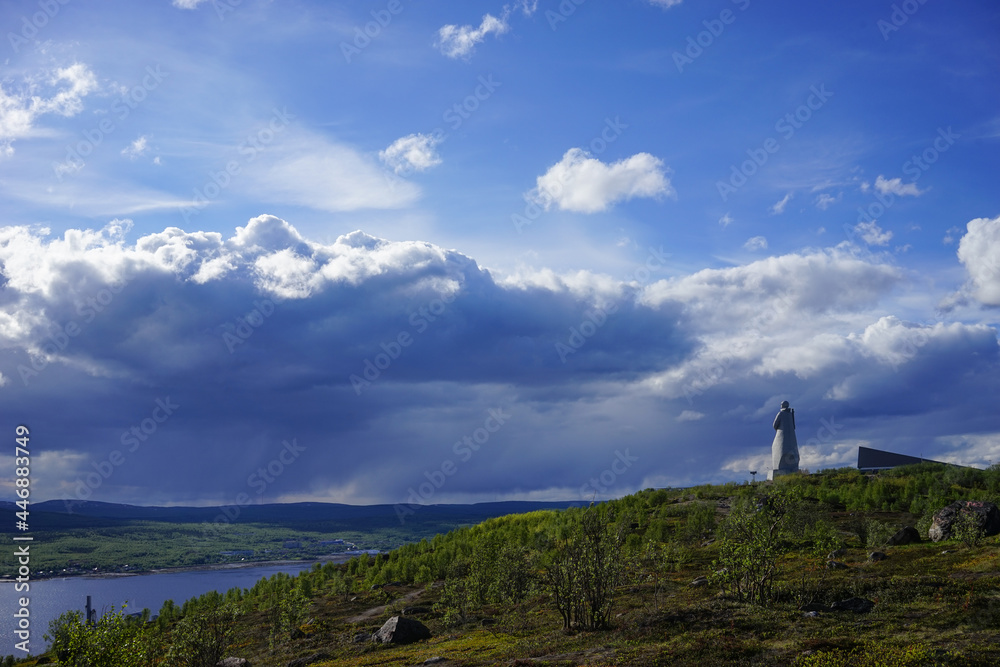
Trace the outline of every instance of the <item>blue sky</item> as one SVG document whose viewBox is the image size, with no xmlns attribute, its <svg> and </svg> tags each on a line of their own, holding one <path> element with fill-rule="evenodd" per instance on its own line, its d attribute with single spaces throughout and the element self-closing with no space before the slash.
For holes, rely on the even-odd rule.
<svg viewBox="0 0 1000 667">
<path fill-rule="evenodd" d="M 33 481 L 38 497 L 171 504 L 312 500 L 401 503 L 614 496 L 637 488 L 742 479 L 768 468 L 772 416 L 783 398 L 797 408 L 803 467 L 853 464 L 858 444 L 981 466 L 1000 460 L 998 309 L 1000 302 L 999 8 L 988 2 L 816 3 L 739 1 L 287 2 L 212 0 L 83 3 L 1 2 L 0 85 L 0 387 L 6 424 L 29 423 L 38 441 Z M 249 482 L 262 469 L 271 482 Z"/>
</svg>

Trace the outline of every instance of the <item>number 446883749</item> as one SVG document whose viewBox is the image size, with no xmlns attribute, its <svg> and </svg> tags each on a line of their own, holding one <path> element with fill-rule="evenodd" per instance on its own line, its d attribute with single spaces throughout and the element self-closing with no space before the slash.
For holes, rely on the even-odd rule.
<svg viewBox="0 0 1000 667">
<path fill-rule="evenodd" d="M 30 484 L 29 475 L 30 471 L 29 428 L 20 424 L 16 429 L 15 468 L 15 473 L 17 478 L 15 482 L 17 495 L 20 499 L 15 503 L 21 511 L 16 513 L 17 518 L 26 524 L 28 516 L 28 498 L 30 494 Z"/>
</svg>

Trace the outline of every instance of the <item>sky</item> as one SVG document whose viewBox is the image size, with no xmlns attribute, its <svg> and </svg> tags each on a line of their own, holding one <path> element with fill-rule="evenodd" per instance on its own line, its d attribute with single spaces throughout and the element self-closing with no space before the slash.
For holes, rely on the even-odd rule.
<svg viewBox="0 0 1000 667">
<path fill-rule="evenodd" d="M 0 433 L 30 428 L 32 500 L 95 500 L 146 505 L 206 505 L 309 501 L 394 504 L 405 510 L 432 503 L 607 498 L 646 488 L 746 480 L 770 470 L 772 422 L 782 399 L 795 407 L 802 468 L 814 470 L 855 464 L 859 445 L 985 468 L 1000 460 L 1000 186 L 1000 6 L 984 0 L 809 3 L 786 0 L 536 0 L 331 2 L 238 0 L 3 0 L 0 8 Z M 0 458 L 0 497 L 15 499 L 14 452 Z"/>
</svg>

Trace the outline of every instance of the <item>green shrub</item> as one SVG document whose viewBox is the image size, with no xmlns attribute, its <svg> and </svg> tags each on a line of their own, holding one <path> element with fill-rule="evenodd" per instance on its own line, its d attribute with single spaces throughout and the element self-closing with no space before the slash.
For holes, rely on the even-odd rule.
<svg viewBox="0 0 1000 667">
<path fill-rule="evenodd" d="M 67 612 L 50 622 L 49 633 L 44 636 L 50 641 L 61 665 L 68 667 L 148 667 L 152 662 L 153 652 L 151 648 L 152 631 L 124 614 L 124 607 L 117 611 L 113 608 L 94 624 L 85 623 L 79 611 Z"/>
<path fill-rule="evenodd" d="M 868 519 L 867 521 L 865 546 L 869 549 L 880 549 L 884 548 L 888 545 L 888 541 L 897 531 L 895 527 L 890 524 L 873 519 Z"/>
<path fill-rule="evenodd" d="M 972 548 L 980 545 L 985 537 L 984 529 L 979 525 L 977 517 L 973 512 L 965 511 L 961 511 L 952 526 L 951 531 L 952 537 L 957 539 L 964 543 L 967 547 Z"/>
<path fill-rule="evenodd" d="M 197 611 L 186 615 L 170 631 L 170 644 L 166 655 L 164 664 L 169 667 L 213 667 L 224 657 L 233 637 L 236 619 L 240 614 L 235 607 L 223 604 L 205 605 Z"/>
<path fill-rule="evenodd" d="M 719 557 L 713 564 L 713 578 L 726 592 L 734 594 L 739 601 L 760 604 L 770 602 L 774 595 L 774 583 L 778 560 L 785 550 L 785 524 L 789 499 L 783 491 L 770 491 L 759 495 L 739 496 L 735 499 L 728 516 L 719 529 Z"/>
</svg>

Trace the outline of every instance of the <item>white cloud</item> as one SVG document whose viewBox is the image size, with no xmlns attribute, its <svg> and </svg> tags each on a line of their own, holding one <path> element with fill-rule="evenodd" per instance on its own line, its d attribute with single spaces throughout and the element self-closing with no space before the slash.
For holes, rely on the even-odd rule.
<svg viewBox="0 0 1000 667">
<path fill-rule="evenodd" d="M 935 460 L 962 465 L 986 468 L 1000 462 L 1000 432 L 992 433 L 972 433 L 940 437 L 937 441 L 951 450 L 934 456 Z"/>
<path fill-rule="evenodd" d="M 194 9 L 201 4 L 208 0 L 173 0 L 172 4 L 176 7 L 183 9 Z"/>
<path fill-rule="evenodd" d="M 901 178 L 896 178 L 889 180 L 886 179 L 880 174 L 875 181 L 875 188 L 882 194 L 891 194 L 899 196 L 918 196 L 925 193 L 919 189 L 915 183 L 903 184 Z"/>
<path fill-rule="evenodd" d="M 799 378 L 821 378 L 824 370 L 857 358 L 859 365 L 867 363 L 848 336 L 872 322 L 866 312 L 904 278 L 893 266 L 870 263 L 837 249 L 827 251 L 771 257 L 743 266 L 721 269 L 708 269 L 683 277 L 659 281 L 642 290 L 637 302 L 656 309 L 681 307 L 688 334 L 696 336 L 700 344 L 684 362 L 648 378 L 645 386 L 653 393 L 671 398 L 699 395 L 716 387 L 735 386 L 787 373 Z"/>
<path fill-rule="evenodd" d="M 548 210 L 553 203 L 561 210 L 589 213 L 604 211 L 617 202 L 638 197 L 674 196 L 675 192 L 661 160 L 647 153 L 640 153 L 611 164 L 605 164 L 580 148 L 572 148 L 566 152 L 561 161 L 554 165 L 544 175 L 537 177 L 537 187 L 525 195 L 528 200 L 535 202 Z"/>
<path fill-rule="evenodd" d="M 729 212 L 725 213 L 719 220 L 719 224 L 725 228 L 726 227 L 734 222 L 734 218 L 732 218 Z"/>
<path fill-rule="evenodd" d="M 652 5 L 661 7 L 665 9 L 681 4 L 682 0 L 647 0 Z"/>
<path fill-rule="evenodd" d="M 685 410 L 680 413 L 676 419 L 677 422 L 697 421 L 698 420 L 703 419 L 706 415 L 700 412 L 689 410 Z"/>
<path fill-rule="evenodd" d="M 476 45 L 484 40 L 488 34 L 502 35 L 509 30 L 509 24 L 506 16 L 498 18 L 487 13 L 483 18 L 479 27 L 475 28 L 470 25 L 460 26 L 449 24 L 439 28 L 437 46 L 444 55 L 451 58 L 468 58 L 474 51 Z"/>
<path fill-rule="evenodd" d="M 785 197 L 776 203 L 769 209 L 771 213 L 775 215 L 779 215 L 784 212 L 786 207 L 789 202 L 793 197 L 792 193 L 787 193 Z"/>
<path fill-rule="evenodd" d="M 656 307 L 673 302 L 681 303 L 691 314 L 693 321 L 709 330 L 736 326 L 747 320 L 757 320 L 763 312 L 778 325 L 784 320 L 769 316 L 800 317 L 805 312 L 815 316 L 827 311 L 853 311 L 872 304 L 889 289 L 898 284 L 902 277 L 897 268 L 864 261 L 838 249 L 801 254 L 790 254 L 762 259 L 742 266 L 720 269 L 705 269 L 683 277 L 658 281 L 643 289 L 640 302 Z"/>
<path fill-rule="evenodd" d="M 768 245 L 766 238 L 763 236 L 754 236 L 746 241 L 743 246 L 745 250 L 754 251 L 767 249 Z"/>
<path fill-rule="evenodd" d="M 816 200 L 816 206 L 821 210 L 826 210 L 833 204 L 840 200 L 840 196 L 834 197 L 826 193 L 821 193 Z"/>
<path fill-rule="evenodd" d="M 514 5 L 515 9 L 519 8 L 525 16 L 530 16 L 537 10 L 538 4 L 538 0 L 517 0 Z"/>
<path fill-rule="evenodd" d="M 504 5 L 499 18 L 487 13 L 483 17 L 479 27 L 468 25 L 461 26 L 450 24 L 441 27 L 438 32 L 437 46 L 444 55 L 451 58 L 469 58 L 475 50 L 476 45 L 482 42 L 489 34 L 502 35 L 510 30 L 509 18 L 514 9 L 520 9 L 525 16 L 530 16 L 537 10 L 538 0 L 519 0 L 512 5 Z"/>
<path fill-rule="evenodd" d="M 8 92 L 0 81 L 0 154 L 12 155 L 14 151 L 12 145 L 14 140 L 31 136 L 35 122 L 40 115 L 55 114 L 70 118 L 83 110 L 83 98 L 97 89 L 96 77 L 86 65 L 76 63 L 68 67 L 55 69 L 42 78 L 48 86 L 56 90 L 47 98 L 44 94 L 43 87 L 38 81 L 30 80 L 26 81 L 23 89 L 13 93 Z"/>
<path fill-rule="evenodd" d="M 398 174 L 407 173 L 411 171 L 421 172 L 442 163 L 440 156 L 436 153 L 435 148 L 441 141 L 440 137 L 428 134 L 410 134 L 395 141 L 385 149 L 379 152 L 380 159 Z"/>
<path fill-rule="evenodd" d="M 148 138 L 144 135 L 139 137 L 121 151 L 121 154 L 131 160 L 135 160 L 138 157 L 146 153 L 148 149 Z"/>
<path fill-rule="evenodd" d="M 961 239 L 957 253 L 959 261 L 964 265 L 969 275 L 972 295 L 982 303 L 991 306 L 1000 306 L 1000 216 L 993 219 L 983 218 L 974 219 L 967 224 L 967 232 Z"/>
<path fill-rule="evenodd" d="M 884 230 L 879 226 L 875 220 L 858 223 L 854 228 L 855 233 L 859 234 L 868 245 L 883 246 L 887 245 L 893 236 L 893 232 Z"/>
</svg>

